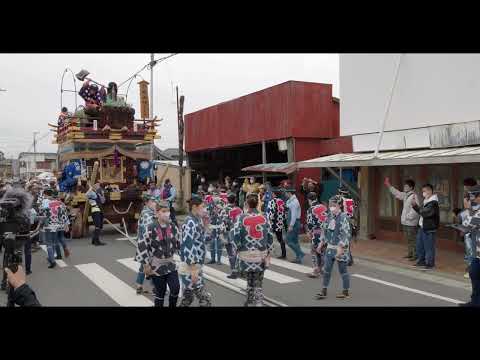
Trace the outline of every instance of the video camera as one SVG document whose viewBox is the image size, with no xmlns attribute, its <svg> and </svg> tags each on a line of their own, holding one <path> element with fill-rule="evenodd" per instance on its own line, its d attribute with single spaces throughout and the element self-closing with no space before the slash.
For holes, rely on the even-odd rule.
<svg viewBox="0 0 480 360">
<path fill-rule="evenodd" d="M 4 196 L 0 201 L 0 242 L 5 249 L 3 259 L 3 269 L 8 267 L 13 272 L 17 272 L 18 265 L 22 263 L 22 250 L 26 241 L 30 236 L 30 220 L 25 212 L 31 205 L 31 196 L 22 189 L 13 189 L 6 192 Z M 3 272 L 3 277 L 1 285 L 1 290 L 7 290 L 8 285 L 5 272 Z M 9 292 L 9 298 L 7 306 L 13 306 L 11 292 L 13 291 L 10 287 Z"/>
</svg>

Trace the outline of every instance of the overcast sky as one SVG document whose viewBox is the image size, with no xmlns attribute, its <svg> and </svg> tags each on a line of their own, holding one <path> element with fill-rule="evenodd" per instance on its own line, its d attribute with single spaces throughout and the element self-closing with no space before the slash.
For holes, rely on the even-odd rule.
<svg viewBox="0 0 480 360">
<path fill-rule="evenodd" d="M 339 63 L 338 54 L 179 54 L 159 64 L 154 68 L 154 115 L 164 119 L 159 129 L 162 138 L 155 143 L 162 149 L 178 146 L 175 86 L 179 85 L 179 92 L 185 96 L 185 114 L 277 84 L 290 80 L 329 83 L 333 84 L 333 96 L 338 96 Z M 8 157 L 17 157 L 21 151 L 32 151 L 33 131 L 39 131 L 38 139 L 49 134 L 38 142 L 37 152 L 56 152 L 57 146 L 51 143 L 53 139 L 47 123 L 56 123 L 60 108 L 60 87 L 62 75 L 65 68 L 70 67 L 75 74 L 82 69 L 87 69 L 94 80 L 107 85 L 111 80 L 119 84 L 128 78 L 150 60 L 149 54 L 0 54 L 0 88 L 8 90 L 0 93 L 0 149 Z M 128 92 L 128 102 L 132 104 L 139 115 L 138 86 L 135 79 Z M 74 107 L 74 94 L 64 92 L 63 102 L 71 111 Z M 64 81 L 64 89 L 73 89 L 73 78 L 68 72 Z M 144 70 L 141 75 L 150 82 L 150 70 Z M 119 94 L 127 91 L 125 86 L 119 89 Z M 83 100 L 77 96 L 78 105 L 83 105 Z M 156 59 L 169 54 L 155 54 Z M 82 84 L 77 81 L 77 90 Z"/>
</svg>

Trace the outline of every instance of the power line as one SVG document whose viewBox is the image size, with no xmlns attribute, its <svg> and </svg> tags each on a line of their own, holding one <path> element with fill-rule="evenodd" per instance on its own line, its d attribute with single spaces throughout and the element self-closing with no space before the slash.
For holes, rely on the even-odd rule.
<svg viewBox="0 0 480 360">
<path fill-rule="evenodd" d="M 139 70 L 131 76 L 126 80 L 119 85 L 118 84 L 118 88 L 119 88 L 135 77 L 141 72 L 146 69 L 153 64 L 153 66 L 160 62 L 164 61 L 176 55 L 178 55 L 178 53 L 175 53 L 168 56 L 149 62 L 146 64 Z"/>
</svg>

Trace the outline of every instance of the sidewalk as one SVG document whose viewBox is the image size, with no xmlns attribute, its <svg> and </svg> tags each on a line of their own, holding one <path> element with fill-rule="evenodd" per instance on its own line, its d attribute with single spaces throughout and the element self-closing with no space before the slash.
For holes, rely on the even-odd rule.
<svg viewBox="0 0 480 360">
<path fill-rule="evenodd" d="M 403 258 L 407 253 L 406 244 L 377 240 L 360 239 L 356 242 L 352 242 L 352 252 L 354 259 L 357 258 L 400 267 L 412 269 L 413 262 Z M 436 256 L 436 269 L 427 273 L 441 275 L 443 274 L 463 281 L 468 280 L 463 277 L 465 271 L 466 265 L 463 258 L 463 254 L 437 249 Z M 305 235 L 301 235 L 300 241 L 304 247 L 308 247 L 308 240 Z"/>
</svg>

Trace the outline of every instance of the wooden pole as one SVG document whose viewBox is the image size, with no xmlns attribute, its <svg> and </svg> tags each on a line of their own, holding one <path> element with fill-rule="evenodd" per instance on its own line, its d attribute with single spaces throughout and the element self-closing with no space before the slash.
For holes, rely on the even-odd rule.
<svg viewBox="0 0 480 360">
<path fill-rule="evenodd" d="M 183 166 L 183 158 L 184 152 L 183 148 L 184 144 L 184 123 L 183 119 L 184 99 L 183 94 L 179 100 L 178 90 L 178 86 L 176 87 L 177 103 L 178 129 L 179 151 L 179 156 L 180 178 L 180 191 L 179 193 L 180 203 L 183 209 L 184 200 L 184 196 L 183 181 L 185 173 Z"/>
</svg>

